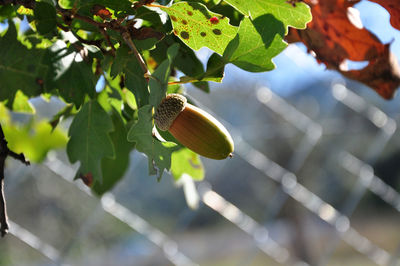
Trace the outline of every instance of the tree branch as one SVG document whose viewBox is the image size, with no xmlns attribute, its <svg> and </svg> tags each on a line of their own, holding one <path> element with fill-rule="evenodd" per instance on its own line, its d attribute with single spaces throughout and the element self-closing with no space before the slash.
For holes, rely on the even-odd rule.
<svg viewBox="0 0 400 266">
<path fill-rule="evenodd" d="M 144 77 L 145 76 L 147 80 L 149 75 L 150 76 L 151 75 L 144 60 L 137 49 L 132 40 L 130 36 L 129 32 L 124 32 L 123 31 L 122 36 L 124 40 L 130 48 L 132 52 L 133 52 L 139 63 L 144 73 Z"/>
<path fill-rule="evenodd" d="M 1 238 L 8 233 L 9 226 L 8 225 L 8 221 L 6 203 L 4 191 L 5 168 L 5 161 L 8 155 L 18 160 L 27 165 L 31 164 L 25 157 L 22 153 L 18 154 L 10 150 L 7 145 L 8 144 L 5 138 L 3 130 L 0 123 L 0 225 L 0 232 Z"/>
<path fill-rule="evenodd" d="M 106 28 L 99 27 L 99 29 L 101 33 L 104 37 L 107 43 L 111 48 L 111 50 L 114 57 L 116 53 L 116 50 L 114 46 L 111 41 L 110 37 L 107 33 L 105 29 Z"/>
</svg>

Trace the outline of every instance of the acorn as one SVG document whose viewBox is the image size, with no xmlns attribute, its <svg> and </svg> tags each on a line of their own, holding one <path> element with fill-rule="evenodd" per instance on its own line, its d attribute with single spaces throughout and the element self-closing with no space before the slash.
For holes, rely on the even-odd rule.
<svg viewBox="0 0 400 266">
<path fill-rule="evenodd" d="M 213 159 L 220 160 L 231 157 L 234 149 L 234 144 L 232 138 L 229 133 L 223 125 L 208 113 L 201 109 L 188 103 L 186 98 L 179 94 L 169 94 L 160 103 L 155 112 L 154 118 L 156 126 L 163 131 L 168 131 L 183 145 L 202 156 Z"/>
</svg>

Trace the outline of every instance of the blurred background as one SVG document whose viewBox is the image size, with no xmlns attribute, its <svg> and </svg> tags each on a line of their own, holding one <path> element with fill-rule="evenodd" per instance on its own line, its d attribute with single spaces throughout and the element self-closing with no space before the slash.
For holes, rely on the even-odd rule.
<svg viewBox="0 0 400 266">
<path fill-rule="evenodd" d="M 278 68 L 268 73 L 251 74 L 230 65 L 226 68 L 224 83 L 212 85 L 210 94 L 206 94 L 190 86 L 186 86 L 188 97 L 220 120 L 231 132 L 235 142 L 234 158 L 218 161 L 202 159 L 207 172 L 204 181 L 194 183 L 189 181 L 175 184 L 172 177 L 166 173 L 160 182 L 148 174 L 147 158 L 142 153 L 132 152 L 129 168 L 123 179 L 108 193 L 101 198 L 95 197 L 81 181 L 73 181 L 78 165 L 70 165 L 64 151 L 51 151 L 43 163 L 27 167 L 11 159 L 6 160 L 6 193 L 11 224 L 10 234 L 0 240 L 0 265 L 222 265 L 400 265 L 400 236 L 398 228 L 400 205 L 400 137 L 399 133 L 400 113 L 399 97 L 385 102 L 370 88 L 348 80 L 318 64 L 301 45 L 291 45 L 274 60 Z M 399 33 L 390 26 L 388 13 L 378 5 L 363 1 L 355 7 L 360 10 L 363 23 L 385 43 L 392 42 L 392 51 L 400 58 Z M 38 120 L 51 118 L 62 106 L 61 102 L 35 99 L 31 103 L 36 107 Z M 201 49 L 198 55 L 205 60 L 211 53 L 206 49 Z M 13 120 L 24 121 L 28 119 L 24 115 L 13 114 Z M 358 63 L 348 62 L 350 68 L 364 67 Z"/>
</svg>

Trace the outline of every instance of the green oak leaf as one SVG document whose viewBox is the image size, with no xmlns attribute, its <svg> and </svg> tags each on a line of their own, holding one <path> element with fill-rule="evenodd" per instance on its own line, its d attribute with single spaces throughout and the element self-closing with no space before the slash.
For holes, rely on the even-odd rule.
<svg viewBox="0 0 400 266">
<path fill-rule="evenodd" d="M 41 82 L 46 75 L 48 67 L 43 61 L 45 50 L 33 48 L 29 49 L 17 40 L 17 32 L 14 23 L 10 19 L 7 32 L 2 36 L 0 36 L 0 101 L 9 100 L 8 104 L 12 104 L 15 93 L 19 90 L 23 92 L 26 96 L 31 97 L 40 95 L 43 91 L 42 84 Z"/>
<path fill-rule="evenodd" d="M 100 163 L 104 157 L 112 157 L 115 155 L 113 144 L 108 133 L 113 130 L 113 124 L 111 118 L 104 110 L 97 101 L 92 100 L 84 104 L 73 120 L 68 133 L 70 139 L 67 145 L 67 152 L 70 162 L 73 163 L 80 161 L 80 167 L 79 172 L 83 175 L 91 175 L 94 182 L 102 182 L 102 173 Z"/>
<path fill-rule="evenodd" d="M 111 140 L 113 143 L 115 151 L 115 158 L 103 158 L 101 162 L 101 167 L 103 179 L 102 182 L 94 182 L 92 189 L 96 194 L 101 195 L 109 190 L 122 178 L 128 167 L 130 159 L 129 155 L 134 146 L 133 144 L 127 141 L 127 130 L 122 119 L 117 111 L 113 110 L 111 114 L 111 118 L 113 122 L 114 127 L 114 131 L 110 133 Z"/>
<path fill-rule="evenodd" d="M 275 66 L 271 59 L 277 55 L 285 49 L 287 45 L 283 40 L 284 33 L 285 29 L 283 24 L 277 20 L 270 14 L 266 14 L 251 20 L 248 17 L 244 18 L 240 25 L 238 33 L 234 40 L 231 41 L 224 53 L 224 60 L 234 64 L 239 67 L 247 71 L 254 72 L 260 72 L 272 70 Z"/>
<path fill-rule="evenodd" d="M 150 95 L 150 104 L 157 107 L 161 100 L 165 97 L 166 93 L 171 70 L 171 66 L 178 52 L 179 48 L 179 44 L 175 43 L 167 49 L 167 59 L 162 62 L 157 68 L 152 75 L 149 81 Z"/>
<path fill-rule="evenodd" d="M 128 89 L 135 95 L 136 101 L 139 107 L 143 106 L 148 104 L 149 100 L 149 95 L 148 84 L 146 80 L 142 69 L 139 63 L 135 57 L 130 51 L 129 47 L 123 44 L 117 51 L 116 56 L 111 68 L 111 76 L 114 77 L 121 73 L 125 73 L 125 84 Z"/>
<path fill-rule="evenodd" d="M 157 173 L 158 179 L 161 179 L 164 169 L 169 170 L 171 166 L 171 155 L 177 148 L 177 144 L 170 142 L 161 142 L 153 136 L 153 124 L 152 111 L 153 107 L 151 105 L 147 105 L 140 108 L 138 112 L 138 122 L 132 126 L 128 133 L 128 141 L 136 143 L 136 149 L 140 152 L 142 152 L 146 154 L 149 160 L 149 173 L 153 174 Z"/>
<path fill-rule="evenodd" d="M 204 81 L 208 81 L 221 82 L 224 75 L 224 68 L 226 64 L 231 63 L 249 72 L 259 72 L 268 71 L 274 69 L 275 65 L 271 60 L 286 48 L 287 44 L 283 41 L 284 31 L 285 30 L 283 24 L 272 16 L 267 14 L 259 17 L 252 21 L 247 17 L 242 20 L 237 36 L 230 42 L 222 57 L 215 53 L 211 55 L 208 61 L 206 72 L 201 76 L 196 78 L 185 76 L 180 79 L 181 82 L 191 82 L 199 80 Z"/>
<path fill-rule="evenodd" d="M 166 12 L 167 12 L 172 22 L 174 32 L 183 42 L 194 50 L 198 50 L 203 47 L 207 47 L 216 52 L 222 55 L 227 45 L 235 36 L 237 32 L 237 28 L 229 24 L 229 19 L 219 14 L 211 12 L 202 4 L 194 2 L 179 2 L 169 7 L 161 8 Z"/>
<path fill-rule="evenodd" d="M 36 27 L 39 33 L 41 34 L 45 34 L 55 29 L 57 21 L 56 20 L 56 10 L 54 6 L 48 3 L 44 2 L 36 2 L 34 11 L 34 15 L 36 22 Z"/>
<path fill-rule="evenodd" d="M 289 26 L 300 29 L 305 29 L 307 23 L 311 21 L 312 17 L 310 9 L 305 3 L 298 3 L 294 6 L 286 0 L 228 0 L 224 1 L 231 5 L 246 16 L 249 16 L 253 19 L 265 14 L 269 14 L 273 15 L 276 19 L 283 22 L 286 27 L 285 33 L 287 31 L 287 27 Z"/>
<path fill-rule="evenodd" d="M 62 97 L 68 102 L 72 102 L 79 107 L 83 102 L 86 95 L 94 98 L 97 79 L 92 70 L 91 58 L 88 57 L 84 60 L 76 49 L 75 44 L 68 47 L 64 41 L 58 40 L 47 50 L 45 62 L 50 66 L 47 76 L 44 83 L 47 89 L 48 90 L 57 89 Z M 85 50 L 91 55 L 90 50 Z M 85 47 L 81 47 L 81 49 L 86 49 Z"/>
<path fill-rule="evenodd" d="M 190 175 L 193 179 L 198 181 L 203 180 L 204 176 L 204 168 L 199 156 L 199 155 L 190 150 L 186 148 L 182 148 L 172 153 L 172 157 L 171 172 L 175 180 L 177 180 L 184 174 Z"/>
</svg>

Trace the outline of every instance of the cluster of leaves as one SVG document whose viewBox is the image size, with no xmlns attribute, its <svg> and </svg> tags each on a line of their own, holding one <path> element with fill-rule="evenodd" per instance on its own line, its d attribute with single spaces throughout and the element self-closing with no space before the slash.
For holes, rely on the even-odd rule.
<svg viewBox="0 0 400 266">
<path fill-rule="evenodd" d="M 151 1 L 70 0 L 12 1 L 0 0 L 0 21 L 8 24 L 8 28 L 0 33 L 0 101 L 5 114 L 8 108 L 14 111 L 34 112 L 28 100 L 34 97 L 56 97 L 65 102 L 65 106 L 51 121 L 31 123 L 32 127 L 26 127 L 24 138 L 35 141 L 27 137 L 38 124 L 45 129 L 47 141 L 39 140 L 39 145 L 47 144 L 45 151 L 35 159 L 42 160 L 47 149 L 67 143 L 67 153 L 71 163 L 80 162 L 78 175 L 99 194 L 109 190 L 123 175 L 128 166 L 130 153 L 134 149 L 147 155 L 150 174 L 156 174 L 159 179 L 165 170 L 170 170 L 175 179 L 179 179 L 185 173 L 195 179 L 203 179 L 204 173 L 199 156 L 182 146 L 168 133 L 161 134 L 166 141 L 160 141 L 152 119 L 154 109 L 168 92 L 183 92 L 180 84 L 190 82 L 203 91 L 208 91 L 208 81 L 221 82 L 225 65 L 231 63 L 245 70 L 255 72 L 272 70 L 274 66 L 271 59 L 282 51 L 288 44 L 283 40 L 290 26 L 303 30 L 311 19 L 310 7 L 303 3 L 289 3 L 284 0 L 246 1 L 173 1 L 159 1 L 157 5 Z M 11 147 L 18 152 L 28 152 L 18 143 L 22 140 L 16 137 L 15 130 L 16 126 L 2 115 L 1 120 Z M 194 51 L 206 46 L 214 52 L 208 60 L 206 70 Z M 66 118 L 73 118 L 66 137 L 58 128 L 59 121 Z M 29 24 L 28 29 L 20 30 L 24 18 Z M 184 75 L 175 77 L 179 70 Z"/>
<path fill-rule="evenodd" d="M 317 60 L 353 79 L 358 80 L 372 87 L 385 98 L 391 98 L 400 81 L 399 69 L 389 50 L 389 45 L 383 44 L 371 33 L 357 25 L 351 18 L 351 7 L 358 1 L 340 0 L 245 0 L 159 1 L 157 5 L 151 0 L 42 0 L 38 1 L 0 0 L 0 21 L 9 27 L 0 33 L 0 106 L 5 114 L 9 108 L 14 111 L 35 112 L 27 100 L 36 97 L 56 97 L 65 102 L 65 107 L 49 122 L 32 122 L 22 130 L 21 138 L 14 137 L 17 127 L 9 119 L 8 115 L 0 117 L 11 147 L 18 152 L 25 152 L 28 145 L 20 139 L 30 139 L 31 130 L 41 130 L 48 141 L 39 141 L 41 148 L 31 144 L 33 150 L 43 150 L 35 159 L 42 160 L 48 149 L 67 143 L 67 151 L 70 161 L 81 163 L 77 177 L 81 178 L 99 194 L 109 190 L 123 175 L 128 166 L 130 152 L 135 149 L 147 155 L 149 162 L 149 173 L 161 177 L 165 170 L 170 170 L 176 180 L 185 173 L 196 179 L 203 179 L 204 172 L 198 155 L 183 147 L 169 133 L 161 133 L 164 140 L 160 141 L 152 118 L 154 109 L 168 92 L 183 92 L 181 84 L 189 82 L 203 91 L 208 92 L 208 81 L 221 82 L 224 74 L 224 66 L 231 63 L 244 70 L 252 72 L 264 72 L 275 68 L 272 58 L 284 50 L 288 42 L 302 41 L 316 54 Z M 396 0 L 377 1 L 392 14 L 391 24 L 398 29 L 400 25 L 398 18 L 400 7 Z M 356 61 L 369 61 L 368 66 L 361 70 L 346 71 L 342 65 L 346 59 Z M 214 52 L 209 58 L 205 68 L 194 52 L 203 47 L 207 47 Z M 56 126 L 64 118 L 72 118 L 67 138 Z M 29 23 L 28 29 L 20 30 L 22 19 Z"/>
</svg>

